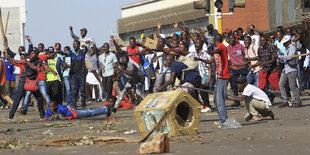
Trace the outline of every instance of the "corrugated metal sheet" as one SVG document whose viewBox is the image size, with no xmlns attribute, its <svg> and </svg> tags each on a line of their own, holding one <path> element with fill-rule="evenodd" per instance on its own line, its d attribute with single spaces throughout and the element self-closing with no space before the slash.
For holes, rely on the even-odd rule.
<svg viewBox="0 0 310 155">
<path fill-rule="evenodd" d="M 188 4 L 183 5 L 166 9 L 162 9 L 157 11 L 152 12 L 141 15 L 126 18 L 122 18 L 118 20 L 118 33 L 121 34 L 130 32 L 137 31 L 154 27 L 156 27 L 159 21 L 162 25 L 166 25 L 171 24 L 177 21 L 181 23 L 181 19 L 184 21 L 205 17 L 205 13 L 204 10 L 195 10 L 192 3 L 188 3 Z"/>
</svg>

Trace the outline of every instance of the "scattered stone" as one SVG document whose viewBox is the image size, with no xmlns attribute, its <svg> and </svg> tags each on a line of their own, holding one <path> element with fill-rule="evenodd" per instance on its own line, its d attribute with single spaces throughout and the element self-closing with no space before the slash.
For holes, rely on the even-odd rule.
<svg viewBox="0 0 310 155">
<path fill-rule="evenodd" d="M 46 135 L 54 135 L 54 132 L 53 134 L 51 129 L 49 129 L 41 134 Z"/>
<path fill-rule="evenodd" d="M 124 134 L 132 134 L 138 132 L 136 130 L 133 130 L 129 131 L 125 131 Z"/>
<path fill-rule="evenodd" d="M 167 135 L 168 134 L 164 134 L 160 133 L 159 134 L 155 134 L 153 139 L 150 141 L 145 142 L 140 145 L 140 152 L 141 154 L 156 153 L 168 153 L 169 151 L 169 139 Z"/>
</svg>

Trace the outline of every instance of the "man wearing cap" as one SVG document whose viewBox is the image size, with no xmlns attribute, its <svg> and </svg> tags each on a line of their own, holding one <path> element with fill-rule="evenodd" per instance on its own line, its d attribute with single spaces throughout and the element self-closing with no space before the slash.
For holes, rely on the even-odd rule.
<svg viewBox="0 0 310 155">
<path fill-rule="evenodd" d="M 86 36 L 87 34 L 87 29 L 85 28 L 80 29 L 81 38 L 75 35 L 73 31 L 73 27 L 71 26 L 69 26 L 71 37 L 75 40 L 77 40 L 81 42 L 80 48 L 84 48 L 81 46 L 85 45 L 88 49 L 90 49 L 90 45 L 95 45 L 95 43 L 93 39 L 93 38 L 88 37 Z"/>
<path fill-rule="evenodd" d="M 61 78 L 58 76 L 60 75 L 56 68 L 56 65 L 59 58 L 57 55 L 54 55 L 54 57 L 47 60 L 47 65 L 55 72 L 46 71 L 46 88 L 51 98 L 51 100 L 55 101 L 58 104 L 62 104 L 62 97 L 61 93 L 62 91 Z M 51 53 L 55 53 L 55 50 L 53 46 L 49 46 L 48 48 L 48 52 Z M 56 50 L 59 51 L 61 47 L 59 43 L 56 43 L 55 46 Z M 56 72 L 57 74 L 55 75 L 54 73 Z"/>
<path fill-rule="evenodd" d="M 289 106 L 288 100 L 288 96 L 286 88 L 287 83 L 288 84 L 291 91 L 293 92 L 295 99 L 292 103 L 293 103 L 292 107 L 300 107 L 302 106 L 301 101 L 299 96 L 299 92 L 296 84 L 297 70 L 297 64 L 292 64 L 291 62 L 296 58 L 291 58 L 291 56 L 296 54 L 296 48 L 291 42 L 291 36 L 287 35 L 286 37 L 285 35 L 281 41 L 285 47 L 285 51 L 284 55 L 280 55 L 274 54 L 274 57 L 279 59 L 279 61 L 283 61 L 284 63 L 284 68 L 282 72 L 279 84 L 281 95 L 283 102 L 279 107 L 285 107 Z"/>
<path fill-rule="evenodd" d="M 245 106 L 248 112 L 246 115 L 245 119 L 246 121 L 250 121 L 252 122 L 261 120 L 264 117 L 269 116 L 273 119 L 274 119 L 274 115 L 269 106 L 271 106 L 271 103 L 266 93 L 257 87 L 251 84 L 247 84 L 247 81 L 245 76 L 239 76 L 236 80 L 238 87 L 238 89 L 243 90 L 242 96 L 240 97 L 227 97 L 228 100 L 235 101 L 241 101 L 245 100 Z"/>
<path fill-rule="evenodd" d="M 51 100 L 49 95 L 47 91 L 46 80 L 46 72 L 45 70 L 52 72 L 56 75 L 58 74 L 54 71 L 47 65 L 46 64 L 47 59 L 54 55 L 53 54 L 49 54 L 45 55 L 46 54 L 40 55 L 39 54 L 41 53 L 38 48 L 34 47 L 36 48 L 30 49 L 29 55 L 31 51 L 33 51 L 37 54 L 37 58 L 39 58 L 41 64 L 39 68 L 41 69 L 41 71 L 37 73 L 38 87 L 40 92 L 44 98 L 46 102 L 46 103 L 48 106 Z M 21 114 L 26 114 L 27 112 L 29 102 L 30 104 L 31 92 L 29 91 L 27 91 L 25 97 L 21 111 Z"/>
</svg>

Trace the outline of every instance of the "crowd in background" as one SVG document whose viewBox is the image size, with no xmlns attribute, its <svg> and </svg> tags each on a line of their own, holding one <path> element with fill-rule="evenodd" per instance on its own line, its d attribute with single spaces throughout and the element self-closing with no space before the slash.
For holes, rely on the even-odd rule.
<svg viewBox="0 0 310 155">
<path fill-rule="evenodd" d="M 119 109 L 131 109 L 138 105 L 148 93 L 152 93 L 168 91 L 175 89 L 184 89 L 203 106 L 201 112 L 212 112 L 212 107 L 209 100 L 210 90 L 214 93 L 213 101 L 220 119 L 219 123 L 224 123 L 227 118 L 225 99 L 234 100 L 233 106 L 240 106 L 240 101 L 246 99 L 246 105 L 252 105 L 256 109 L 266 109 L 266 116 L 273 116 L 269 107 L 273 104 L 275 96 L 270 90 L 280 90 L 282 102 L 279 107 L 302 107 L 300 95 L 305 89 L 309 89 L 310 65 L 308 56 L 291 56 L 310 52 L 310 32 L 308 24 L 309 20 L 305 18 L 303 28 L 295 28 L 278 26 L 274 33 L 266 35 L 252 24 L 244 31 L 241 27 L 234 31 L 226 29 L 222 35 L 211 24 L 207 26 L 207 30 L 197 27 L 190 29 L 186 27 L 179 30 L 178 23 L 174 24 L 176 31 L 171 37 L 161 33 L 161 25 L 158 23 L 158 34 L 147 36 L 141 34 L 141 41 L 137 41 L 136 38 L 130 37 L 128 46 L 119 45 L 113 36 L 110 36 L 116 51 L 110 51 L 110 43 L 104 43 L 100 48 L 93 38 L 87 36 L 87 28 L 80 29 L 80 37 L 74 34 L 72 26 L 69 27 L 70 33 L 74 41 L 72 46 L 63 47 L 60 43 L 47 47 L 41 42 L 35 48 L 28 35 L 26 39 L 29 46 L 27 52 L 24 46 L 20 46 L 15 53 L 7 46 L 7 52 L 0 60 L 0 81 L 1 87 L 0 91 L 1 107 L 11 109 L 8 120 L 13 120 L 15 112 L 19 109 L 21 114 L 26 115 L 29 105 L 36 105 L 43 120 L 48 113 L 52 115 L 51 111 L 59 113 L 58 105 L 64 109 L 68 108 L 73 116 L 75 112 L 81 116 L 77 109 L 84 109 L 93 102 L 104 102 L 103 107 L 107 107 L 102 113 L 115 112 Z M 246 107 L 251 117 L 245 120 L 259 121 L 263 115 L 261 111 L 258 113 L 249 106 Z M 267 104 L 260 108 L 245 97 L 250 97 Z M 148 38 L 157 41 L 156 47 L 151 48 L 148 44 Z M 235 98 L 227 98 L 227 89 L 231 89 Z M 260 89 L 256 92 L 250 92 L 248 85 L 255 90 Z M 207 91 L 201 91 L 191 88 L 199 88 Z M 81 104 L 78 108 L 77 101 L 81 100 Z M 37 84 L 38 89 L 30 89 Z M 48 109 L 46 113 L 44 109 L 45 105 Z M 177 88 L 180 84 L 184 88 Z M 55 106 L 57 110 L 50 110 Z M 294 98 L 290 97 L 292 92 Z M 244 87 L 239 86 L 245 83 Z"/>
</svg>

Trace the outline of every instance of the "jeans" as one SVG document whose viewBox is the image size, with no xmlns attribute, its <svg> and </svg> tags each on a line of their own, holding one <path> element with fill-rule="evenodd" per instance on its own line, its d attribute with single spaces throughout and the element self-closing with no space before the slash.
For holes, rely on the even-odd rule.
<svg viewBox="0 0 310 155">
<path fill-rule="evenodd" d="M 131 88 L 132 88 L 132 86 L 136 87 L 135 92 L 136 90 L 137 95 L 141 97 L 141 98 L 145 98 L 146 95 L 143 92 L 142 94 L 142 90 L 141 86 L 138 85 L 140 84 L 131 84 L 131 81 L 130 80 L 126 82 L 124 88 L 118 97 L 114 107 L 115 108 L 117 109 L 119 106 L 119 105 L 123 99 L 123 98 L 128 90 Z M 144 83 L 144 80 L 141 80 L 143 81 L 139 81 L 142 83 Z"/>
<path fill-rule="evenodd" d="M 254 74 L 252 70 L 250 70 L 247 75 L 247 83 L 250 84 L 254 85 L 254 86 L 258 87 L 258 83 L 259 71 L 255 73 Z"/>
<path fill-rule="evenodd" d="M 86 105 L 86 97 L 87 97 L 85 92 L 86 76 L 87 75 L 73 75 L 70 77 L 71 87 L 71 96 L 72 104 L 74 107 L 77 106 L 77 96 L 79 92 L 81 93 L 80 98 L 81 96 L 82 107 L 85 107 Z"/>
<path fill-rule="evenodd" d="M 39 80 L 38 82 L 38 86 L 41 93 L 44 98 L 45 98 L 47 106 L 48 106 L 51 100 L 47 92 L 46 81 L 44 80 Z M 23 105 L 23 109 L 27 109 L 28 107 L 29 102 L 30 104 L 31 94 L 33 94 L 29 91 L 27 91 L 24 99 Z"/>
<path fill-rule="evenodd" d="M 248 71 L 246 67 L 245 67 L 243 68 L 242 68 L 238 70 L 233 70 L 232 68 L 231 84 L 232 89 L 235 96 L 238 96 L 238 88 L 237 83 L 236 81 L 239 76 L 241 76 L 241 75 L 246 77 L 248 73 Z M 239 101 L 235 101 L 236 104 L 240 104 L 240 102 Z"/>
<path fill-rule="evenodd" d="M 19 84 L 17 94 L 15 99 L 14 97 L 14 102 L 9 114 L 9 118 L 12 119 L 13 119 L 14 116 L 21 100 L 24 95 L 26 94 L 26 90 L 24 88 L 25 80 L 21 80 Z M 38 102 L 38 107 L 40 115 L 40 118 L 44 118 L 45 114 L 43 103 L 43 100 L 41 95 L 39 91 L 39 90 L 35 92 L 33 92 L 33 93 Z"/>
<path fill-rule="evenodd" d="M 229 79 L 216 79 L 216 85 L 214 91 L 214 103 L 216 106 L 217 111 L 221 122 L 224 123 L 227 118 L 226 104 L 225 101 L 227 94 L 227 87 Z"/>
<path fill-rule="evenodd" d="M 72 105 L 72 101 L 70 93 L 70 81 L 69 76 L 65 76 L 63 79 L 64 83 L 65 91 L 66 96 L 64 97 L 66 98 L 67 106 L 71 106 Z"/>
<path fill-rule="evenodd" d="M 77 118 L 81 118 L 90 117 L 101 115 L 106 114 L 108 113 L 108 109 L 106 107 L 102 107 L 97 109 L 92 109 L 78 110 L 71 108 L 70 109 L 74 111 L 77 115 Z"/>
<path fill-rule="evenodd" d="M 287 74 L 286 75 L 283 71 L 282 73 L 279 84 L 281 95 L 281 97 L 284 102 L 288 102 L 288 95 L 286 87 L 288 83 L 290 89 L 293 93 L 295 98 L 295 102 L 300 102 L 299 92 L 297 87 L 296 82 L 297 72 L 291 72 Z"/>
</svg>

